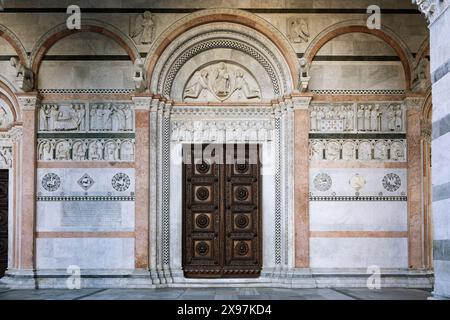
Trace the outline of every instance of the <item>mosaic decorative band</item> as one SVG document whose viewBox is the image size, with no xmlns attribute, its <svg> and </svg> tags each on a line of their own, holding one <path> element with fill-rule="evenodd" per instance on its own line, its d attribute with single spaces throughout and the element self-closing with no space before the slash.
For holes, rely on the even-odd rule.
<svg viewBox="0 0 450 320">
<path fill-rule="evenodd" d="M 407 196 L 310 196 L 309 199 L 311 201 L 407 201 Z"/>
<path fill-rule="evenodd" d="M 311 90 L 312 93 L 317 94 L 322 94 L 341 95 L 401 95 L 405 94 L 405 90 L 385 90 L 379 89 L 381 90 Z"/>
<path fill-rule="evenodd" d="M 135 196 L 38 196 L 37 201 L 53 202 L 66 201 L 135 201 Z"/>
<path fill-rule="evenodd" d="M 41 94 L 129 94 L 135 91 L 132 89 L 41 89 L 37 91 Z"/>
</svg>

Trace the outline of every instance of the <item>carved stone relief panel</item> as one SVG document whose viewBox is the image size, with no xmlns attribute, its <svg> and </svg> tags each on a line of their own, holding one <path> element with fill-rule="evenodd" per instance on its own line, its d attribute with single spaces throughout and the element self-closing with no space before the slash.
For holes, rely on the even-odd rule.
<svg viewBox="0 0 450 320">
<path fill-rule="evenodd" d="M 7 110 L 7 109 L 0 105 L 0 128 L 4 128 L 8 126 L 13 120 L 12 121 L 12 116 Z M 0 101 L 1 103 L 1 99 Z"/>
<path fill-rule="evenodd" d="M 71 160 L 76 161 L 134 161 L 134 140 L 130 139 L 38 139 L 38 161 L 67 161 Z"/>
<path fill-rule="evenodd" d="M 288 38 L 294 43 L 305 43 L 309 42 L 310 35 L 308 23 L 304 18 L 296 17 L 292 17 L 287 20 L 287 26 Z"/>
<path fill-rule="evenodd" d="M 11 168 L 12 164 L 12 147 L 8 146 L 0 146 L 0 169 L 7 169 Z"/>
<path fill-rule="evenodd" d="M 402 162 L 406 161 L 406 140 L 400 139 L 391 140 L 381 139 L 368 140 L 362 139 L 310 139 L 310 160 L 321 161 L 321 160 L 334 161 L 354 161 L 358 160 L 363 161 L 397 161 Z"/>
<path fill-rule="evenodd" d="M 248 141 L 271 141 L 274 137 L 274 125 L 272 120 L 239 120 L 210 120 L 202 121 L 186 120 L 188 121 L 180 120 L 172 121 L 171 130 L 171 141 L 198 141 L 225 142 Z"/>
<path fill-rule="evenodd" d="M 405 118 L 404 113 L 405 109 L 403 105 L 399 103 L 373 103 L 347 104 L 343 104 L 317 104 L 310 107 L 310 131 L 315 132 L 334 133 L 338 132 L 349 133 L 371 133 L 375 132 L 390 133 L 396 132 L 405 133 Z"/>
<path fill-rule="evenodd" d="M 233 64 L 222 62 L 207 66 L 194 73 L 194 74 L 188 82 L 184 89 L 183 98 L 186 101 L 241 101 L 261 99 L 261 92 L 257 80 L 246 70 Z"/>
<path fill-rule="evenodd" d="M 79 103 L 55 104 L 43 104 L 39 109 L 39 132 L 56 132 L 60 131 L 69 132 L 130 132 L 134 130 L 134 114 L 130 104 L 124 103 L 90 103 L 92 104 Z"/>
</svg>

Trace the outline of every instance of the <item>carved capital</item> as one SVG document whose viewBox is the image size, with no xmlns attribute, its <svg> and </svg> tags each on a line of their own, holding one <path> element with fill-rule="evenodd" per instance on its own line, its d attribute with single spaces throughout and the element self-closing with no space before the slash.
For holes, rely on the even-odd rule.
<svg viewBox="0 0 450 320">
<path fill-rule="evenodd" d="M 423 97 L 406 97 L 404 101 L 406 108 L 409 111 L 421 111 L 425 98 Z"/>
<path fill-rule="evenodd" d="M 33 111 L 37 109 L 39 105 L 40 101 L 40 97 L 36 94 L 32 94 L 28 95 L 26 94 L 24 95 L 19 95 L 17 98 L 21 110 L 28 111 Z"/>
<path fill-rule="evenodd" d="M 294 110 L 307 110 L 309 106 L 312 99 L 312 97 L 292 97 L 293 105 Z"/>
<path fill-rule="evenodd" d="M 133 96 L 132 99 L 134 107 L 135 110 L 146 111 L 150 111 L 150 108 L 151 110 L 153 100 L 152 97 L 148 96 Z"/>
</svg>

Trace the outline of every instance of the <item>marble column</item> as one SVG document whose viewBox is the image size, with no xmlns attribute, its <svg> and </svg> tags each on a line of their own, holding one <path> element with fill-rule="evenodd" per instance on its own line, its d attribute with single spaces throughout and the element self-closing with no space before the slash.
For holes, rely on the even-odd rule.
<svg viewBox="0 0 450 320">
<path fill-rule="evenodd" d="M 135 188 L 136 192 L 135 215 L 135 269 L 149 269 L 149 167 L 150 155 L 149 151 L 150 147 L 150 108 L 152 99 L 151 96 L 139 95 L 132 98 L 135 110 Z"/>
<path fill-rule="evenodd" d="M 422 107 L 424 99 L 420 97 L 408 97 L 405 101 L 407 112 L 406 110 L 407 121 L 408 171 L 407 175 L 408 191 L 408 260 L 409 268 L 416 269 L 420 269 L 425 267 L 424 258 L 424 248 L 423 227 L 424 219 L 422 207 L 422 171 L 421 134 L 421 129 Z"/>
<path fill-rule="evenodd" d="M 434 297 L 438 299 L 443 298 L 450 299 L 450 214 L 448 209 L 450 205 L 450 100 L 450 39 L 449 35 L 450 25 L 450 5 L 449 1 L 429 0 L 418 1 L 420 10 L 424 13 L 429 23 L 430 35 L 430 46 L 432 94 L 433 115 L 432 120 L 432 193 L 433 203 L 432 207 L 433 215 L 433 261 L 435 276 Z"/>
<path fill-rule="evenodd" d="M 19 251 L 14 268 L 17 272 L 24 273 L 32 272 L 35 267 L 35 223 L 36 201 L 36 123 L 37 107 L 39 103 L 39 98 L 36 92 L 18 95 L 18 101 L 21 109 L 22 127 L 22 133 L 16 161 L 18 162 L 18 189 L 19 205 L 17 212 L 17 225 L 15 237 L 16 240 L 15 245 Z"/>
<path fill-rule="evenodd" d="M 298 268 L 309 268 L 309 175 L 309 111 L 308 107 L 312 97 L 310 96 L 293 96 L 294 112 L 294 190 L 295 230 L 295 266 Z"/>
</svg>

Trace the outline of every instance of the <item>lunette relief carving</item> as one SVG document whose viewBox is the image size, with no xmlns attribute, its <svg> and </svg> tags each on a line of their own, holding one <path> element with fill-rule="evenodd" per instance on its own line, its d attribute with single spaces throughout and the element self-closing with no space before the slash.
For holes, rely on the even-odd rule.
<svg viewBox="0 0 450 320">
<path fill-rule="evenodd" d="M 204 100 L 208 101 L 213 100 L 223 101 L 230 100 L 246 100 L 257 99 L 261 97 L 260 90 L 256 81 L 248 72 L 234 65 L 220 61 L 219 63 L 206 67 L 196 72 L 187 84 L 183 95 L 183 99 L 188 101 L 195 100 Z"/>
</svg>

